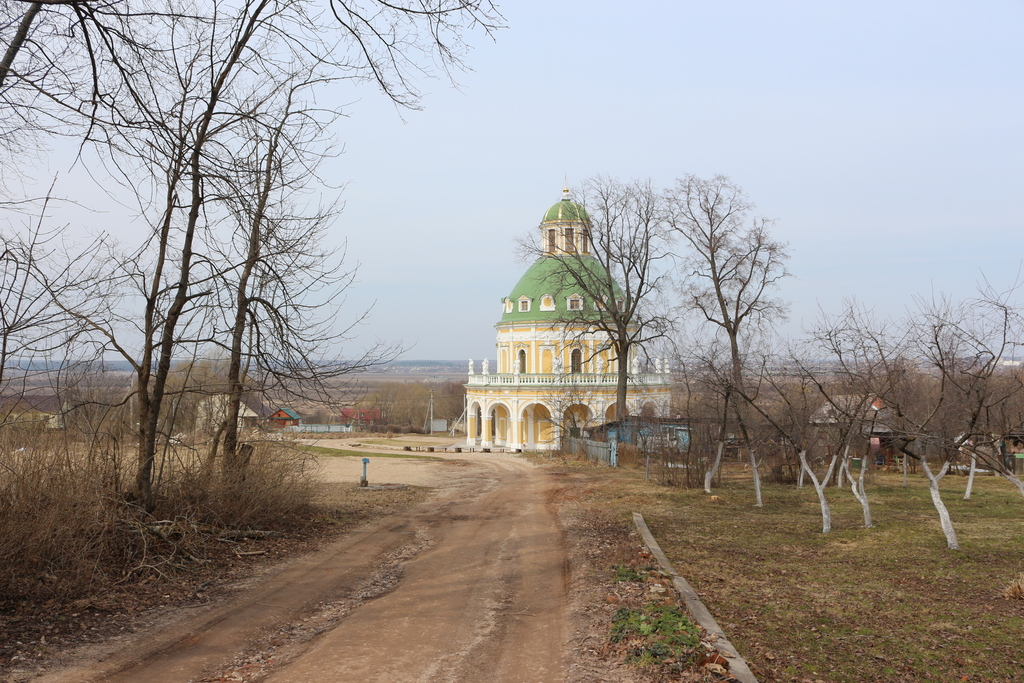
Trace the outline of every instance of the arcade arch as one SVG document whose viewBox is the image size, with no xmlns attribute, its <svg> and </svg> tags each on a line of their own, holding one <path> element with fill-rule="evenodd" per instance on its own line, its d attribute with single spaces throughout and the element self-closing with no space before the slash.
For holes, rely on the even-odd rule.
<svg viewBox="0 0 1024 683">
<path fill-rule="evenodd" d="M 557 442 L 556 428 L 553 423 L 551 413 L 546 405 L 539 403 L 533 403 L 526 406 L 522 412 L 520 443 L 527 449 L 550 448 Z"/>
<path fill-rule="evenodd" d="M 510 412 L 504 404 L 498 403 L 492 406 L 490 410 L 491 422 L 491 436 L 490 441 L 498 446 L 504 446 L 509 443 L 510 431 Z"/>
<path fill-rule="evenodd" d="M 583 429 L 589 425 L 591 418 L 591 410 L 586 404 L 574 404 L 567 407 L 563 414 L 563 429 L 568 436 L 581 436 Z"/>
</svg>

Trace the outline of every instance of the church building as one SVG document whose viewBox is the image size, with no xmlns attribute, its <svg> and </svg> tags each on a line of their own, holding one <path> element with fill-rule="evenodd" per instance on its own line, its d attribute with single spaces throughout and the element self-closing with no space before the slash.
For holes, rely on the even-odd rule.
<svg viewBox="0 0 1024 683">
<path fill-rule="evenodd" d="M 578 435 L 582 429 L 614 420 L 618 363 L 606 333 L 582 323 L 588 315 L 601 316 L 600 302 L 591 300 L 562 275 L 566 254 L 589 272 L 607 272 L 591 253 L 590 220 L 584 207 L 570 200 L 567 188 L 562 199 L 547 210 L 539 227 L 543 253 L 526 271 L 508 295 L 501 300 L 502 314 L 497 326 L 496 369 L 483 360 L 479 374 L 472 359 L 469 363 L 466 403 L 467 445 L 530 450 L 556 450 L 563 435 Z M 650 372 L 640 372 L 636 346 L 632 357 L 626 360 L 629 371 L 627 402 L 629 414 L 666 415 L 670 400 L 670 379 L 667 361 L 654 361 Z"/>
</svg>

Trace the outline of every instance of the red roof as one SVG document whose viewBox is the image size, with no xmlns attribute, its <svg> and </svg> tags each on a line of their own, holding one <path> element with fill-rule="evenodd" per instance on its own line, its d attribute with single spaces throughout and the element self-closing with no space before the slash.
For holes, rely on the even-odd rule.
<svg viewBox="0 0 1024 683">
<path fill-rule="evenodd" d="M 342 408 L 339 416 L 343 419 L 353 419 L 361 421 L 372 421 L 379 420 L 381 416 L 381 412 L 379 408 L 364 409 L 354 408 Z"/>
</svg>

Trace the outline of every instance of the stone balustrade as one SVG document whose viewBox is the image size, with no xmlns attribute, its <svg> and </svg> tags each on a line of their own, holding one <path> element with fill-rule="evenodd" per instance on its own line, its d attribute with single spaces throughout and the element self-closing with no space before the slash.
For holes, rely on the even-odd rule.
<svg viewBox="0 0 1024 683">
<path fill-rule="evenodd" d="M 469 374 L 467 385 L 472 386 L 559 386 L 564 387 L 577 386 L 616 386 L 618 379 L 617 373 L 556 373 L 546 374 L 512 373 L 492 373 L 488 374 Z M 638 373 L 629 375 L 629 385 L 658 386 L 671 384 L 671 375 L 656 373 Z"/>
</svg>

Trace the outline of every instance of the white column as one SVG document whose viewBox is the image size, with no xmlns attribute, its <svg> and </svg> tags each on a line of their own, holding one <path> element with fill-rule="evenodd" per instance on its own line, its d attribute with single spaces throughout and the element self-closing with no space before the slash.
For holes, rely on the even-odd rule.
<svg viewBox="0 0 1024 683">
<path fill-rule="evenodd" d="M 523 449 L 524 445 L 520 440 L 520 436 L 522 417 L 518 400 L 513 400 L 511 408 L 510 423 L 511 433 L 507 441 L 509 449 Z"/>
<path fill-rule="evenodd" d="M 483 413 L 483 427 L 481 441 L 482 447 L 489 448 L 493 447 L 492 436 L 491 437 L 492 424 L 491 411 L 489 406 Z"/>
</svg>

